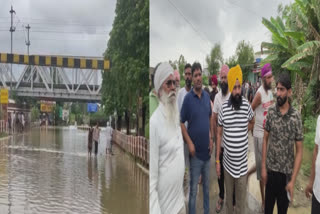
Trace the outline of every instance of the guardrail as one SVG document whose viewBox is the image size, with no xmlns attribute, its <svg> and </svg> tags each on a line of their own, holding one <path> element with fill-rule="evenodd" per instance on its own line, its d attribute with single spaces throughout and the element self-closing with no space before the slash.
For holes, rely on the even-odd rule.
<svg viewBox="0 0 320 214">
<path fill-rule="evenodd" d="M 139 136 L 135 136 L 129 135 L 129 136 L 119 131 L 115 130 L 113 132 L 112 141 L 125 151 L 129 153 L 139 160 L 145 165 L 148 167 L 149 165 L 149 143 L 145 137 Z"/>
</svg>

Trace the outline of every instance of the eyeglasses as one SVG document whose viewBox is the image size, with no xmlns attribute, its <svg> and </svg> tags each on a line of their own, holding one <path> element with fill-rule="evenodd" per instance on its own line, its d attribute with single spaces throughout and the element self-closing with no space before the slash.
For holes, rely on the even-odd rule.
<svg viewBox="0 0 320 214">
<path fill-rule="evenodd" d="M 169 89 L 172 85 L 175 86 L 176 86 L 176 84 L 175 80 L 168 80 L 166 83 L 167 87 L 169 87 Z"/>
</svg>

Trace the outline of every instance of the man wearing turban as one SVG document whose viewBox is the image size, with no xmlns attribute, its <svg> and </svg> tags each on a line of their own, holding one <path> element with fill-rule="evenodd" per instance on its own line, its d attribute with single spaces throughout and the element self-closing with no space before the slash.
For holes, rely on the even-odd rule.
<svg viewBox="0 0 320 214">
<path fill-rule="evenodd" d="M 218 85 L 217 75 L 216 77 L 216 75 L 212 75 L 210 83 L 211 83 L 212 91 L 210 93 L 210 98 L 213 104 L 214 102 L 215 97 L 218 92 L 218 87 L 217 89 Z"/>
<path fill-rule="evenodd" d="M 252 103 L 252 108 L 255 113 L 255 122 L 253 131 L 254 141 L 254 146 L 256 166 L 249 170 L 248 177 L 256 171 L 257 176 L 257 180 L 259 180 L 260 184 L 260 190 L 262 202 L 262 210 L 264 210 L 265 199 L 264 194 L 264 185 L 261 178 L 261 168 L 262 148 L 264 132 L 264 126 L 268 110 L 273 104 L 272 86 L 271 86 L 273 79 L 271 64 L 267 62 L 263 67 L 261 71 L 262 84 L 257 91 Z"/>
<path fill-rule="evenodd" d="M 175 91 L 179 91 L 180 87 L 180 75 L 179 70 L 175 69 L 177 70 L 174 70 L 174 75 L 176 83 L 176 88 L 178 89 Z"/>
<path fill-rule="evenodd" d="M 223 104 L 218 117 L 217 149 L 216 154 L 216 167 L 217 177 L 221 176 L 220 156 L 221 144 L 222 138 L 224 145 L 223 161 L 224 171 L 224 175 L 226 190 L 226 196 L 228 200 L 226 203 L 227 207 L 226 214 L 232 214 L 233 212 L 232 196 L 235 190 L 236 204 L 235 208 L 237 214 L 245 214 L 246 202 L 247 182 L 248 162 L 247 158 L 248 148 L 248 131 L 253 129 L 254 118 L 252 109 L 248 101 L 243 97 L 241 97 L 242 71 L 239 65 L 237 65 L 229 70 L 227 78 L 228 78 L 228 87 L 230 94 L 230 98 L 226 100 Z"/>
<path fill-rule="evenodd" d="M 213 131 L 215 139 L 215 143 L 217 143 L 217 123 L 218 115 L 223 103 L 228 99 L 229 99 L 230 94 L 228 90 L 228 83 L 227 76 L 229 71 L 229 67 L 226 65 L 222 65 L 221 69 L 220 70 L 220 87 L 221 89 L 215 97 L 214 101 L 213 112 Z M 223 208 L 225 191 L 224 184 L 224 170 L 223 163 L 222 159 L 224 150 L 223 142 L 221 142 L 220 159 L 221 175 L 218 179 L 219 193 L 219 198 L 217 201 L 216 208 L 216 212 L 219 213 L 222 209 Z M 235 204 L 235 199 L 233 194 L 233 204 Z"/>
<path fill-rule="evenodd" d="M 159 105 L 151 117 L 150 122 L 150 206 L 150 213 L 155 214 L 185 214 L 186 212 L 184 204 L 183 183 L 183 179 L 185 170 L 184 160 L 183 141 L 182 134 L 179 122 L 179 115 L 176 100 L 176 84 L 173 69 L 169 63 L 165 62 L 160 64 L 156 70 L 154 81 L 155 89 L 157 95 L 159 99 Z"/>
</svg>

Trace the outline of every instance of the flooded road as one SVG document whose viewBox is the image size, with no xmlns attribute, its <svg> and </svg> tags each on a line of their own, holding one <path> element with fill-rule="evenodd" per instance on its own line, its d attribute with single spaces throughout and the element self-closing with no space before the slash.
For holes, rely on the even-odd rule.
<svg viewBox="0 0 320 214">
<path fill-rule="evenodd" d="M 0 213 L 124 213 L 142 214 L 148 212 L 148 176 L 139 169 L 133 160 L 115 147 L 115 156 L 105 155 L 106 139 L 106 132 L 101 132 L 98 158 L 87 156 L 87 132 L 79 130 L 66 128 L 46 130 L 34 129 L 27 134 L 15 136 L 6 140 L 0 140 Z"/>
</svg>

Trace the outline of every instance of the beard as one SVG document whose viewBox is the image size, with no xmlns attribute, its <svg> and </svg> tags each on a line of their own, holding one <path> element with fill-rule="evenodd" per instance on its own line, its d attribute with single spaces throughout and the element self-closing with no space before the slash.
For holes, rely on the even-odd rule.
<svg viewBox="0 0 320 214">
<path fill-rule="evenodd" d="M 286 96 L 283 98 L 282 99 L 279 95 L 279 97 L 277 97 L 277 103 L 278 107 L 279 107 L 283 106 L 286 102 L 287 100 L 287 96 Z"/>
<path fill-rule="evenodd" d="M 225 96 L 227 94 L 228 90 L 228 84 L 223 82 L 220 82 L 220 86 L 222 91 L 222 94 Z"/>
<path fill-rule="evenodd" d="M 271 81 L 268 85 L 265 79 L 263 79 L 263 86 L 266 91 L 270 90 L 272 88 L 271 85 Z"/>
<path fill-rule="evenodd" d="M 186 85 L 189 89 L 191 86 L 192 81 L 188 79 L 186 79 L 185 82 Z"/>
<path fill-rule="evenodd" d="M 164 105 L 165 113 L 166 116 L 168 117 L 167 120 L 170 126 L 171 125 L 179 125 L 179 113 L 176 100 L 176 93 L 177 92 L 173 91 L 168 94 L 167 94 L 162 90 L 160 98 L 160 102 Z"/>
<path fill-rule="evenodd" d="M 240 110 L 240 107 L 242 103 L 242 96 L 240 94 L 236 94 L 234 97 L 231 93 L 231 101 L 232 105 L 235 110 Z"/>
</svg>

